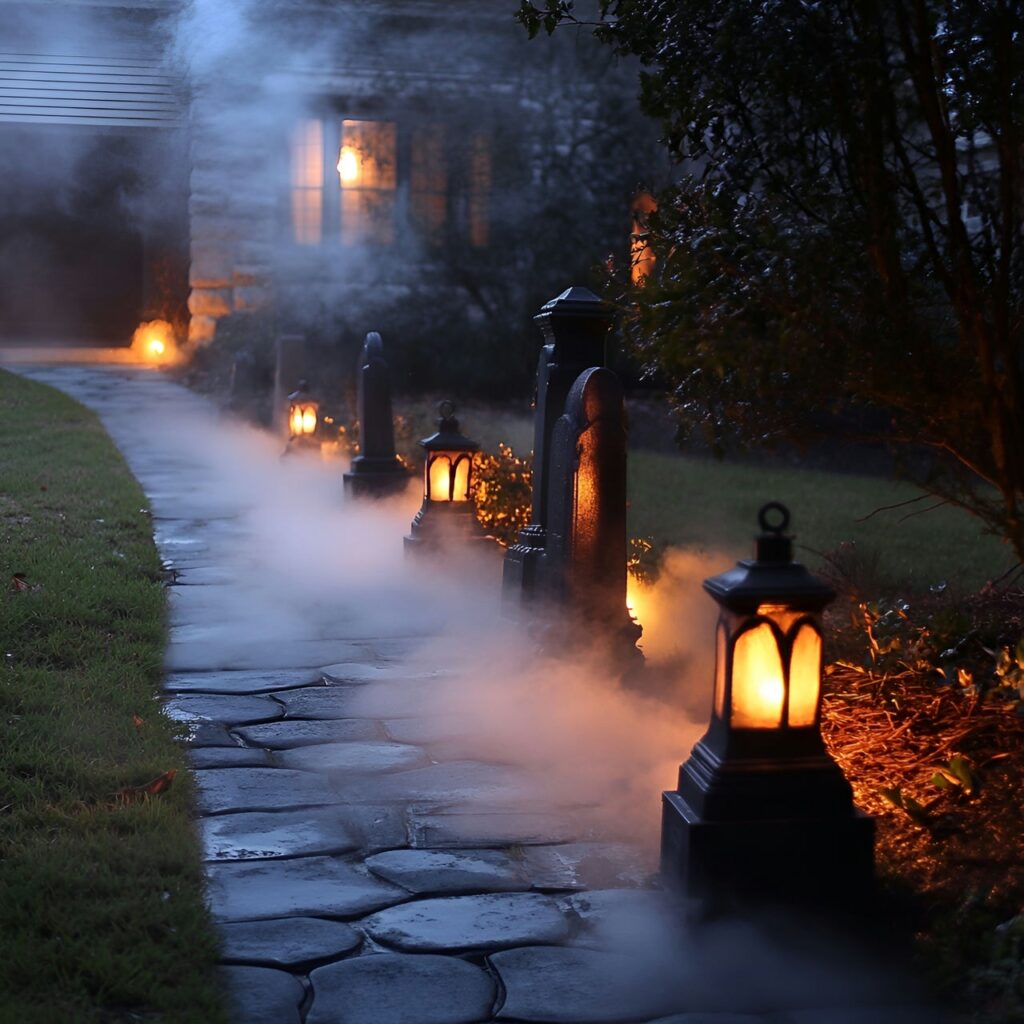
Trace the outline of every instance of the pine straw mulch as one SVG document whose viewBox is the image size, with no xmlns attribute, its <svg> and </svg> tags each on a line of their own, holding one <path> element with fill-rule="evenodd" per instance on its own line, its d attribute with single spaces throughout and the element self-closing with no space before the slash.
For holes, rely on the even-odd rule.
<svg viewBox="0 0 1024 1024">
<path fill-rule="evenodd" d="M 1024 1021 L 1024 928 L 1011 943 L 997 926 L 1024 912 L 1024 717 L 1013 702 L 947 684 L 919 663 L 913 670 L 897 662 L 888 668 L 856 669 L 850 663 L 829 666 L 823 701 L 822 730 L 828 749 L 851 782 L 858 806 L 876 817 L 876 861 L 884 889 L 898 894 L 927 967 L 943 989 L 971 1007 L 968 1019 L 976 1021 Z M 958 656 L 977 679 L 990 670 L 992 644 L 1017 642 L 1024 617 L 1024 593 L 978 596 L 964 605 L 976 633 L 987 637 L 965 646 Z M 932 780 L 955 756 L 966 760 L 975 789 L 971 795 L 957 784 L 942 790 Z M 884 791 L 907 801 L 911 814 L 882 795 Z M 856 630 L 842 629 L 848 642 Z"/>
</svg>

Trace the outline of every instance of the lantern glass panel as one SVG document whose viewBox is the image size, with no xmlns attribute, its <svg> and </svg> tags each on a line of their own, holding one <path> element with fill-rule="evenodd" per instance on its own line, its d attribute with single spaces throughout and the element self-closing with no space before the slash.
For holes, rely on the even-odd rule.
<svg viewBox="0 0 1024 1024">
<path fill-rule="evenodd" d="M 785 693 L 785 686 L 782 661 L 773 629 L 766 621 L 742 633 L 736 641 L 733 654 L 731 724 L 739 728 L 775 728 L 781 724 Z"/>
<path fill-rule="evenodd" d="M 727 632 L 725 624 L 720 621 L 717 627 L 716 636 L 716 657 L 714 699 L 714 712 L 720 718 L 724 717 L 725 697 L 727 638 Z"/>
<path fill-rule="evenodd" d="M 311 434 L 315 432 L 317 424 L 317 409 L 313 406 L 305 406 L 302 411 L 302 432 L 305 434 Z"/>
<path fill-rule="evenodd" d="M 813 726 L 816 720 L 820 686 L 822 646 L 821 637 L 812 625 L 806 623 L 800 627 L 793 645 L 790 664 L 790 689 L 788 725 L 793 726 Z"/>
<path fill-rule="evenodd" d="M 457 501 L 468 501 L 469 497 L 469 476 L 471 463 L 469 458 L 463 457 L 456 461 L 454 486 L 452 492 L 452 500 Z"/>
<path fill-rule="evenodd" d="M 432 501 L 445 502 L 450 501 L 451 471 L 451 463 L 448 455 L 437 455 L 430 459 L 429 466 L 429 496 Z"/>
<path fill-rule="evenodd" d="M 293 406 L 291 410 L 290 423 L 290 431 L 293 436 L 298 436 L 302 434 L 302 408 L 299 406 Z"/>
</svg>

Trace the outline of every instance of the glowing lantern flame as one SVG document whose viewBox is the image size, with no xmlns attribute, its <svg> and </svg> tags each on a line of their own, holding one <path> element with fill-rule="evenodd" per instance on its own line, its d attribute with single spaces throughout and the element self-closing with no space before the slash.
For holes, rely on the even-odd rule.
<svg viewBox="0 0 1024 1024">
<path fill-rule="evenodd" d="M 295 404 L 291 406 L 289 418 L 289 427 L 292 437 L 300 437 L 312 435 L 316 432 L 318 417 L 316 404 L 309 404 Z"/>
<path fill-rule="evenodd" d="M 169 322 L 157 319 L 141 323 L 134 331 L 131 347 L 132 355 L 140 362 L 155 365 L 168 365 L 179 361 L 181 357 L 175 342 L 174 329 Z"/>
<path fill-rule="evenodd" d="M 771 627 L 765 622 L 740 635 L 734 649 L 733 672 L 732 721 L 734 726 L 742 728 L 768 728 L 777 726 L 781 723 L 785 691 L 782 661 Z"/>
<path fill-rule="evenodd" d="M 340 152 L 337 168 L 341 183 L 345 185 L 351 185 L 358 181 L 360 174 L 360 159 L 357 151 L 352 146 L 343 146 Z"/>
</svg>

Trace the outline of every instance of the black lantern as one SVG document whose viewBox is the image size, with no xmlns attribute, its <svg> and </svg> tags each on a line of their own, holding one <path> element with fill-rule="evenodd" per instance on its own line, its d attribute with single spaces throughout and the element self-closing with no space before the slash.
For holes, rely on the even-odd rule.
<svg viewBox="0 0 1024 1024">
<path fill-rule="evenodd" d="M 461 542 L 487 539 L 477 521 L 472 493 L 473 458 L 480 445 L 460 434 L 459 421 L 454 417 L 455 405 L 447 400 L 439 404 L 438 432 L 419 442 L 425 452 L 423 502 L 413 521 L 409 535 L 405 537 L 406 551 L 441 546 L 450 541 Z"/>
<path fill-rule="evenodd" d="M 308 383 L 302 379 L 295 391 L 288 395 L 288 426 L 289 436 L 288 441 L 289 449 L 295 446 L 310 447 L 315 444 L 319 422 L 319 403 L 310 396 Z"/>
<path fill-rule="evenodd" d="M 785 534 L 790 512 L 781 504 L 770 503 L 760 510 L 756 559 L 704 582 L 704 588 L 721 607 L 716 633 L 716 665 L 710 727 L 680 769 L 678 790 L 663 795 L 662 871 L 694 894 L 741 892 L 781 898 L 809 896 L 814 901 L 861 893 L 871 880 L 873 860 L 873 820 L 854 809 L 851 787 L 826 750 L 820 732 L 822 657 L 820 612 L 836 596 L 828 586 L 792 559 L 792 539 Z"/>
</svg>

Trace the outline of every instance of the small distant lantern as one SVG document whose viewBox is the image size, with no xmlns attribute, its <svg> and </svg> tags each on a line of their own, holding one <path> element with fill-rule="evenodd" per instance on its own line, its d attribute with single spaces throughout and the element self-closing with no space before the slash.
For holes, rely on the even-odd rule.
<svg viewBox="0 0 1024 1024">
<path fill-rule="evenodd" d="M 851 787 L 826 750 L 820 732 L 822 649 L 820 613 L 835 596 L 830 587 L 792 560 L 792 539 L 784 533 L 791 517 L 783 504 L 769 503 L 760 510 L 756 559 L 705 581 L 704 588 L 721 607 L 716 632 L 716 663 L 710 727 L 680 769 L 678 790 L 663 794 L 662 872 L 695 895 L 734 893 L 833 902 L 862 893 L 869 886 L 873 869 L 873 821 L 853 807 Z"/>
<path fill-rule="evenodd" d="M 461 434 L 453 402 L 445 400 L 439 406 L 438 432 L 419 442 L 425 453 L 423 502 L 413 521 L 409 535 L 405 539 L 406 550 L 414 550 L 423 546 L 436 547 L 451 541 L 459 542 L 487 539 L 477 521 L 472 493 L 473 458 L 480 445 Z"/>
<path fill-rule="evenodd" d="M 310 446 L 315 443 L 319 421 L 319 403 L 310 396 L 308 382 L 301 380 L 296 390 L 288 395 L 288 412 L 289 448 L 296 446 Z"/>
</svg>

